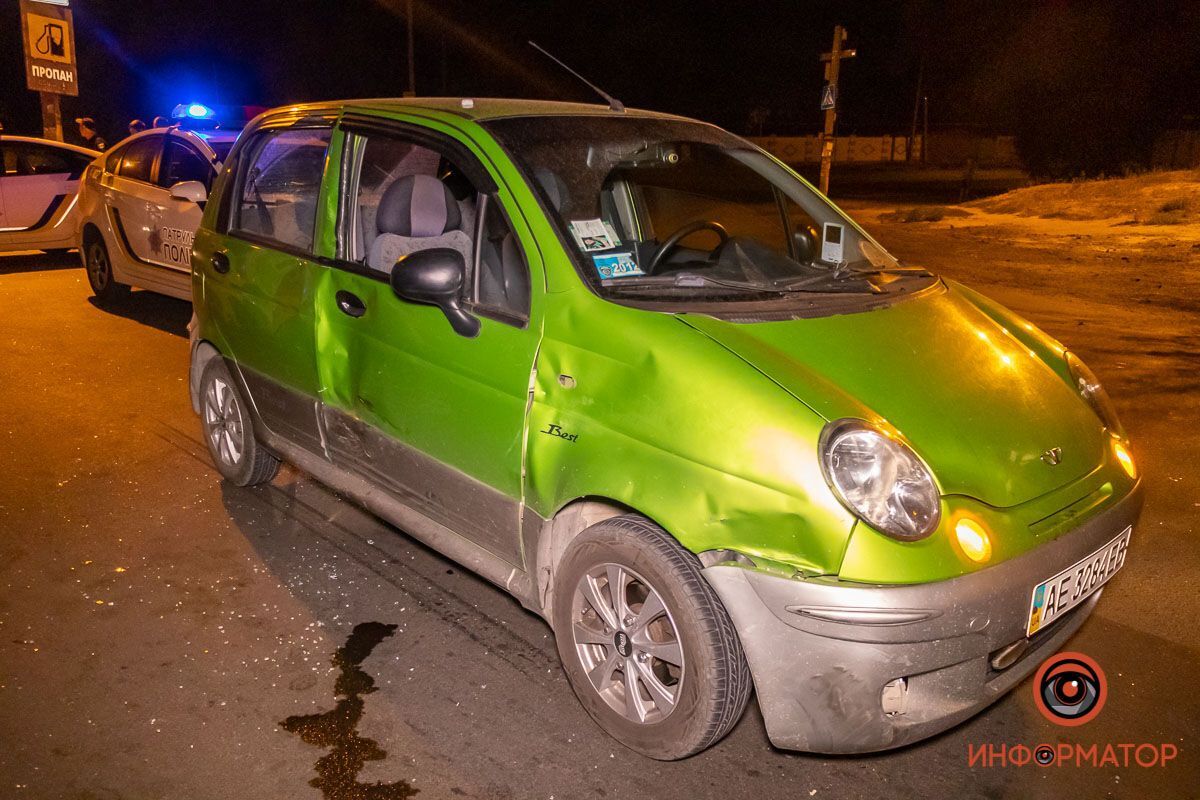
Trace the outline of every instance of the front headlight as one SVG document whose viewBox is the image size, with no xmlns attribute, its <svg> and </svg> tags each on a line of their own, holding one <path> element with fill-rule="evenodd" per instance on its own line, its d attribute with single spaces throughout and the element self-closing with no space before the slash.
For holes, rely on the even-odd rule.
<svg viewBox="0 0 1200 800">
<path fill-rule="evenodd" d="M 1067 352 L 1065 358 L 1068 369 L 1077 390 L 1110 432 L 1123 437 L 1123 432 L 1114 407 L 1107 393 L 1094 373 L 1073 353 Z"/>
<path fill-rule="evenodd" d="M 898 539 L 912 541 L 928 536 L 938 525 L 940 514 L 939 493 L 928 468 L 904 443 L 861 420 L 842 420 L 828 424 L 822 434 L 820 446 L 822 467 L 827 480 L 843 504 L 856 515 L 878 530 Z"/>
</svg>

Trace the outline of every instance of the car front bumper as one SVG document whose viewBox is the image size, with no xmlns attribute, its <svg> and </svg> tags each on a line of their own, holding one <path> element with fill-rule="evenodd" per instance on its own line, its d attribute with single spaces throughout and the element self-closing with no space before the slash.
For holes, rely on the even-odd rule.
<svg viewBox="0 0 1200 800">
<path fill-rule="evenodd" d="M 971 574 L 940 582 L 913 585 L 877 586 L 825 579 L 795 580 L 733 565 L 710 566 L 703 571 L 729 611 L 745 650 L 770 741 L 779 748 L 821 753 L 860 753 L 899 747 L 936 734 L 967 719 L 1003 696 L 1076 632 L 1093 610 L 1102 590 L 1026 641 L 1026 627 L 1032 588 L 1107 543 L 1135 522 L 1143 504 L 1140 484 L 1120 502 L 1072 530 L 1020 556 Z M 993 666 L 993 659 L 1003 652 L 1010 663 Z"/>
</svg>

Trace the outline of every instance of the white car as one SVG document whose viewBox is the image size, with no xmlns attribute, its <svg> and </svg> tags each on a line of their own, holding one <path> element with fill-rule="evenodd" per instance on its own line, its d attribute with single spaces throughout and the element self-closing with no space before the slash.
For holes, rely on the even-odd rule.
<svg viewBox="0 0 1200 800">
<path fill-rule="evenodd" d="M 238 135 L 236 130 L 194 130 L 172 127 L 151 129 L 124 140 L 87 169 L 79 192 L 79 221 L 77 242 L 93 293 L 102 304 L 118 300 L 133 286 L 187 300 L 191 299 L 191 246 L 211 184 Z"/>
<path fill-rule="evenodd" d="M 3 168 L 0 178 L 0 253 L 30 250 L 64 250 L 75 246 L 77 207 L 77 193 L 81 176 L 89 163 L 100 154 L 96 151 L 73 145 L 38 138 L 0 135 L 0 158 Z"/>
</svg>

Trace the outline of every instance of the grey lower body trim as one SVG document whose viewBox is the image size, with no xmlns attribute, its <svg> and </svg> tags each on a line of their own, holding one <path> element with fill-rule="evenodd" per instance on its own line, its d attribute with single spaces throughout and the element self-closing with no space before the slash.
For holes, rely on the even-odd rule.
<svg viewBox="0 0 1200 800">
<path fill-rule="evenodd" d="M 327 444 L 334 462 L 340 464 L 386 489 L 401 501 L 457 531 L 514 565 L 523 566 L 519 535 L 520 525 L 520 502 L 406 444 L 388 436 L 381 430 L 338 409 L 323 404 L 321 411 L 327 435 Z"/>
<path fill-rule="evenodd" d="M 1002 671 L 991 667 L 991 655 L 1025 639 L 1031 592 L 1036 585 L 1106 544 L 1137 520 L 1142 501 L 1140 484 L 1121 502 L 1069 532 L 1017 558 L 956 579 L 912 586 L 872 586 L 827 580 L 792 580 L 733 565 L 712 566 L 703 570 L 732 617 L 747 656 L 770 741 L 780 748 L 825 753 L 860 753 L 895 748 L 932 736 L 969 718 L 1003 696 L 1076 632 L 1096 606 L 1100 591 L 1032 638 L 1026 653 Z M 900 707 L 884 708 L 884 686 L 905 678 Z M 819 615 L 804 612 L 820 608 Z"/>
<path fill-rule="evenodd" d="M 397 442 L 384 442 L 382 433 L 297 391 L 284 386 L 227 358 L 226 363 L 248 402 L 257 437 L 269 450 L 334 490 L 350 498 L 408 534 L 514 595 L 524 606 L 540 614 L 540 604 L 531 577 L 496 548 L 491 540 L 502 537 L 519 547 L 519 504 L 477 481 Z M 437 488 L 423 489 L 425 496 L 403 486 L 414 481 L 433 481 Z M 494 530 L 488 531 L 483 521 L 464 519 L 464 515 L 490 513 Z M 355 442 L 364 449 L 358 458 L 347 458 L 347 447 Z M 510 519 L 497 517 L 504 501 L 511 507 Z M 331 429 L 342 435 L 328 436 L 323 424 L 332 421 Z M 325 447 L 327 438 L 339 446 Z"/>
<path fill-rule="evenodd" d="M 336 491 L 351 498 L 381 518 L 403 530 L 404 532 L 512 594 L 525 606 L 534 609 L 537 599 L 529 575 L 491 552 L 400 501 L 380 487 L 331 463 L 326 459 L 267 431 L 262 443 L 282 458 Z"/>
<path fill-rule="evenodd" d="M 239 377 L 244 391 L 249 398 L 260 437 L 268 433 L 272 437 L 295 443 L 309 451 L 322 452 L 322 438 L 319 421 L 319 404 L 317 400 L 299 391 L 286 387 L 254 370 L 227 359 L 230 371 Z"/>
</svg>

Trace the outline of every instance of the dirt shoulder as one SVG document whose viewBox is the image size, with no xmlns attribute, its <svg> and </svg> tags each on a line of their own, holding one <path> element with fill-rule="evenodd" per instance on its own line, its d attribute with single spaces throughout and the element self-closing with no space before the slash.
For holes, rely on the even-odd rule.
<svg viewBox="0 0 1200 800">
<path fill-rule="evenodd" d="M 981 286 L 993 285 L 1030 290 L 1068 301 L 1061 288 L 1070 285 L 1072 297 L 1117 305 L 1144 304 L 1200 316 L 1200 223 L 1171 225 L 1125 225 L 1110 219 L 1074 220 L 985 211 L 977 203 L 948 208 L 946 213 L 907 214 L 907 206 L 850 201 L 842 206 L 901 260 L 925 266 L 940 274 Z M 911 216 L 940 219 L 922 222 L 901 221 Z M 1200 323 L 1199 316 L 1189 319 L 1193 332 Z"/>
<path fill-rule="evenodd" d="M 990 213 L 1054 220 L 1095 221 L 1115 225 L 1149 226 L 1200 225 L 1200 170 L 1176 170 L 1147 173 L 1130 177 L 1072 181 L 1064 183 L 1050 183 L 1018 189 L 967 204 L 968 208 Z"/>
</svg>

